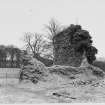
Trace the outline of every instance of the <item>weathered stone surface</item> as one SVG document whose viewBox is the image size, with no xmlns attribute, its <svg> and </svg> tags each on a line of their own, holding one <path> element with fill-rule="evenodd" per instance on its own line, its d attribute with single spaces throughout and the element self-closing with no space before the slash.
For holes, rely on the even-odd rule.
<svg viewBox="0 0 105 105">
<path fill-rule="evenodd" d="M 80 66 L 83 59 L 83 55 L 75 51 L 75 50 L 72 44 L 71 43 L 71 39 L 73 35 L 76 32 L 82 28 L 78 25 L 71 25 L 71 26 L 59 33 L 55 36 L 54 36 L 53 40 L 54 50 L 54 64 L 59 65 L 65 65 L 76 66 L 76 67 Z"/>
<path fill-rule="evenodd" d="M 105 77 L 105 73 L 103 72 L 104 71 L 99 68 L 91 65 L 79 67 L 65 66 L 59 65 L 55 65 L 51 67 L 48 67 L 48 71 L 49 69 L 50 73 L 54 73 L 60 75 L 60 74 L 66 76 L 67 77 L 71 77 L 69 78 L 74 77 L 79 74 L 80 75 L 84 75 L 85 74 L 85 76 L 83 78 L 86 76 L 86 78 L 90 78 L 91 75 L 91 77 L 95 76 L 95 78 L 100 77 L 102 78 Z"/>
<path fill-rule="evenodd" d="M 81 63 L 80 67 L 86 67 L 90 66 L 90 65 L 87 60 L 88 59 L 84 58 Z"/>
<path fill-rule="evenodd" d="M 29 80 L 33 82 L 33 83 L 37 83 L 39 81 L 44 81 L 45 80 L 45 76 L 46 78 L 48 74 L 48 71 L 45 65 L 41 62 L 36 59 L 29 56 L 25 56 L 22 68 L 20 74 L 20 79 L 19 77 L 20 81 L 25 80 Z"/>
</svg>

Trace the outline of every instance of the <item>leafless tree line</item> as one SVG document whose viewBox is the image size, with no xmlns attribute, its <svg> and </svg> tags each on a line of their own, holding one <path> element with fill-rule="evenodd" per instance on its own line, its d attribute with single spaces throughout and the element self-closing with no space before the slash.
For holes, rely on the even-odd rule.
<svg viewBox="0 0 105 105">
<path fill-rule="evenodd" d="M 8 67 L 6 68 L 10 67 L 8 68 L 17 67 L 15 68 L 20 67 L 21 54 L 21 50 L 16 47 L 15 47 L 11 45 L 12 46 L 7 46 L 1 45 L 0 48 L 0 66 L 1 68 L 5 68 Z"/>
</svg>

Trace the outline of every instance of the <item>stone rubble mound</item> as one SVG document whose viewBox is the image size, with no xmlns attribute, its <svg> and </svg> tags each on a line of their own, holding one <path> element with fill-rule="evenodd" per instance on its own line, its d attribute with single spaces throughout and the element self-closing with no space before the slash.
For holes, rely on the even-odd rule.
<svg viewBox="0 0 105 105">
<path fill-rule="evenodd" d="M 93 65 L 89 65 L 83 66 L 83 65 L 79 67 L 66 66 L 60 65 L 54 65 L 51 67 L 47 67 L 41 62 L 36 59 L 29 56 L 25 56 L 23 60 L 23 64 L 20 74 L 20 81 L 23 80 L 28 80 L 34 83 L 37 83 L 39 81 L 50 81 L 48 80 L 53 79 L 55 82 L 55 77 L 53 77 L 53 74 L 59 77 L 56 78 L 60 78 L 64 79 L 67 78 L 69 80 L 84 81 L 90 80 L 93 79 L 93 80 L 99 78 L 103 78 L 105 75 L 105 74 L 100 68 L 92 66 Z"/>
<path fill-rule="evenodd" d="M 45 65 L 41 62 L 36 59 L 31 57 L 28 55 L 26 55 L 23 59 L 23 64 L 21 70 L 19 79 L 21 80 L 19 81 L 25 80 L 29 80 L 34 83 L 37 83 L 39 81 L 45 81 L 46 79 L 44 78 L 48 76 L 48 71 Z"/>
<path fill-rule="evenodd" d="M 90 65 L 89 65 L 85 67 L 86 66 L 79 67 L 65 66 L 57 65 L 55 65 L 51 67 L 48 67 L 48 69 L 50 72 L 51 73 L 57 74 L 63 76 L 64 76 L 71 79 L 77 79 L 75 78 L 82 80 L 85 78 L 89 79 L 90 77 L 90 79 L 95 78 L 99 78 L 99 77 L 103 78 L 105 75 L 104 71 L 97 67 Z"/>
</svg>

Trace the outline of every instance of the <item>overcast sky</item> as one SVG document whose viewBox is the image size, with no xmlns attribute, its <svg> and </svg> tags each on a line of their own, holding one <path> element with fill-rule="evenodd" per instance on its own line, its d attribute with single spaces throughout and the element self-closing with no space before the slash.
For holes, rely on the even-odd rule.
<svg viewBox="0 0 105 105">
<path fill-rule="evenodd" d="M 22 41 L 20 40 L 24 33 L 27 32 L 32 32 L 45 33 L 44 23 L 45 24 L 47 24 L 50 19 L 53 18 L 57 19 L 60 23 L 64 25 L 68 25 L 73 23 L 75 24 L 77 23 L 83 26 L 84 29 L 89 30 L 90 33 L 93 38 L 94 44 L 98 49 L 99 51 L 98 56 L 104 56 L 105 58 L 105 45 L 104 47 L 105 41 L 105 0 L 0 0 L 0 44 L 8 45 L 9 44 L 13 44 L 21 48 L 23 45 Z"/>
</svg>

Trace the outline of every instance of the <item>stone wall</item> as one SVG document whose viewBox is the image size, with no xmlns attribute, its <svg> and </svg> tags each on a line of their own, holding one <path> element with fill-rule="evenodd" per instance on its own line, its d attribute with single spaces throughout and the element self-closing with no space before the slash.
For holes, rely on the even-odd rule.
<svg viewBox="0 0 105 105">
<path fill-rule="evenodd" d="M 76 31 L 82 28 L 78 25 L 71 25 L 71 26 L 61 32 L 53 38 L 54 52 L 54 64 L 59 65 L 65 65 L 76 66 L 80 66 L 83 58 L 83 55 L 79 54 L 81 53 L 76 52 L 72 44 L 71 43 L 71 38 L 73 34 L 75 34 Z"/>
</svg>

